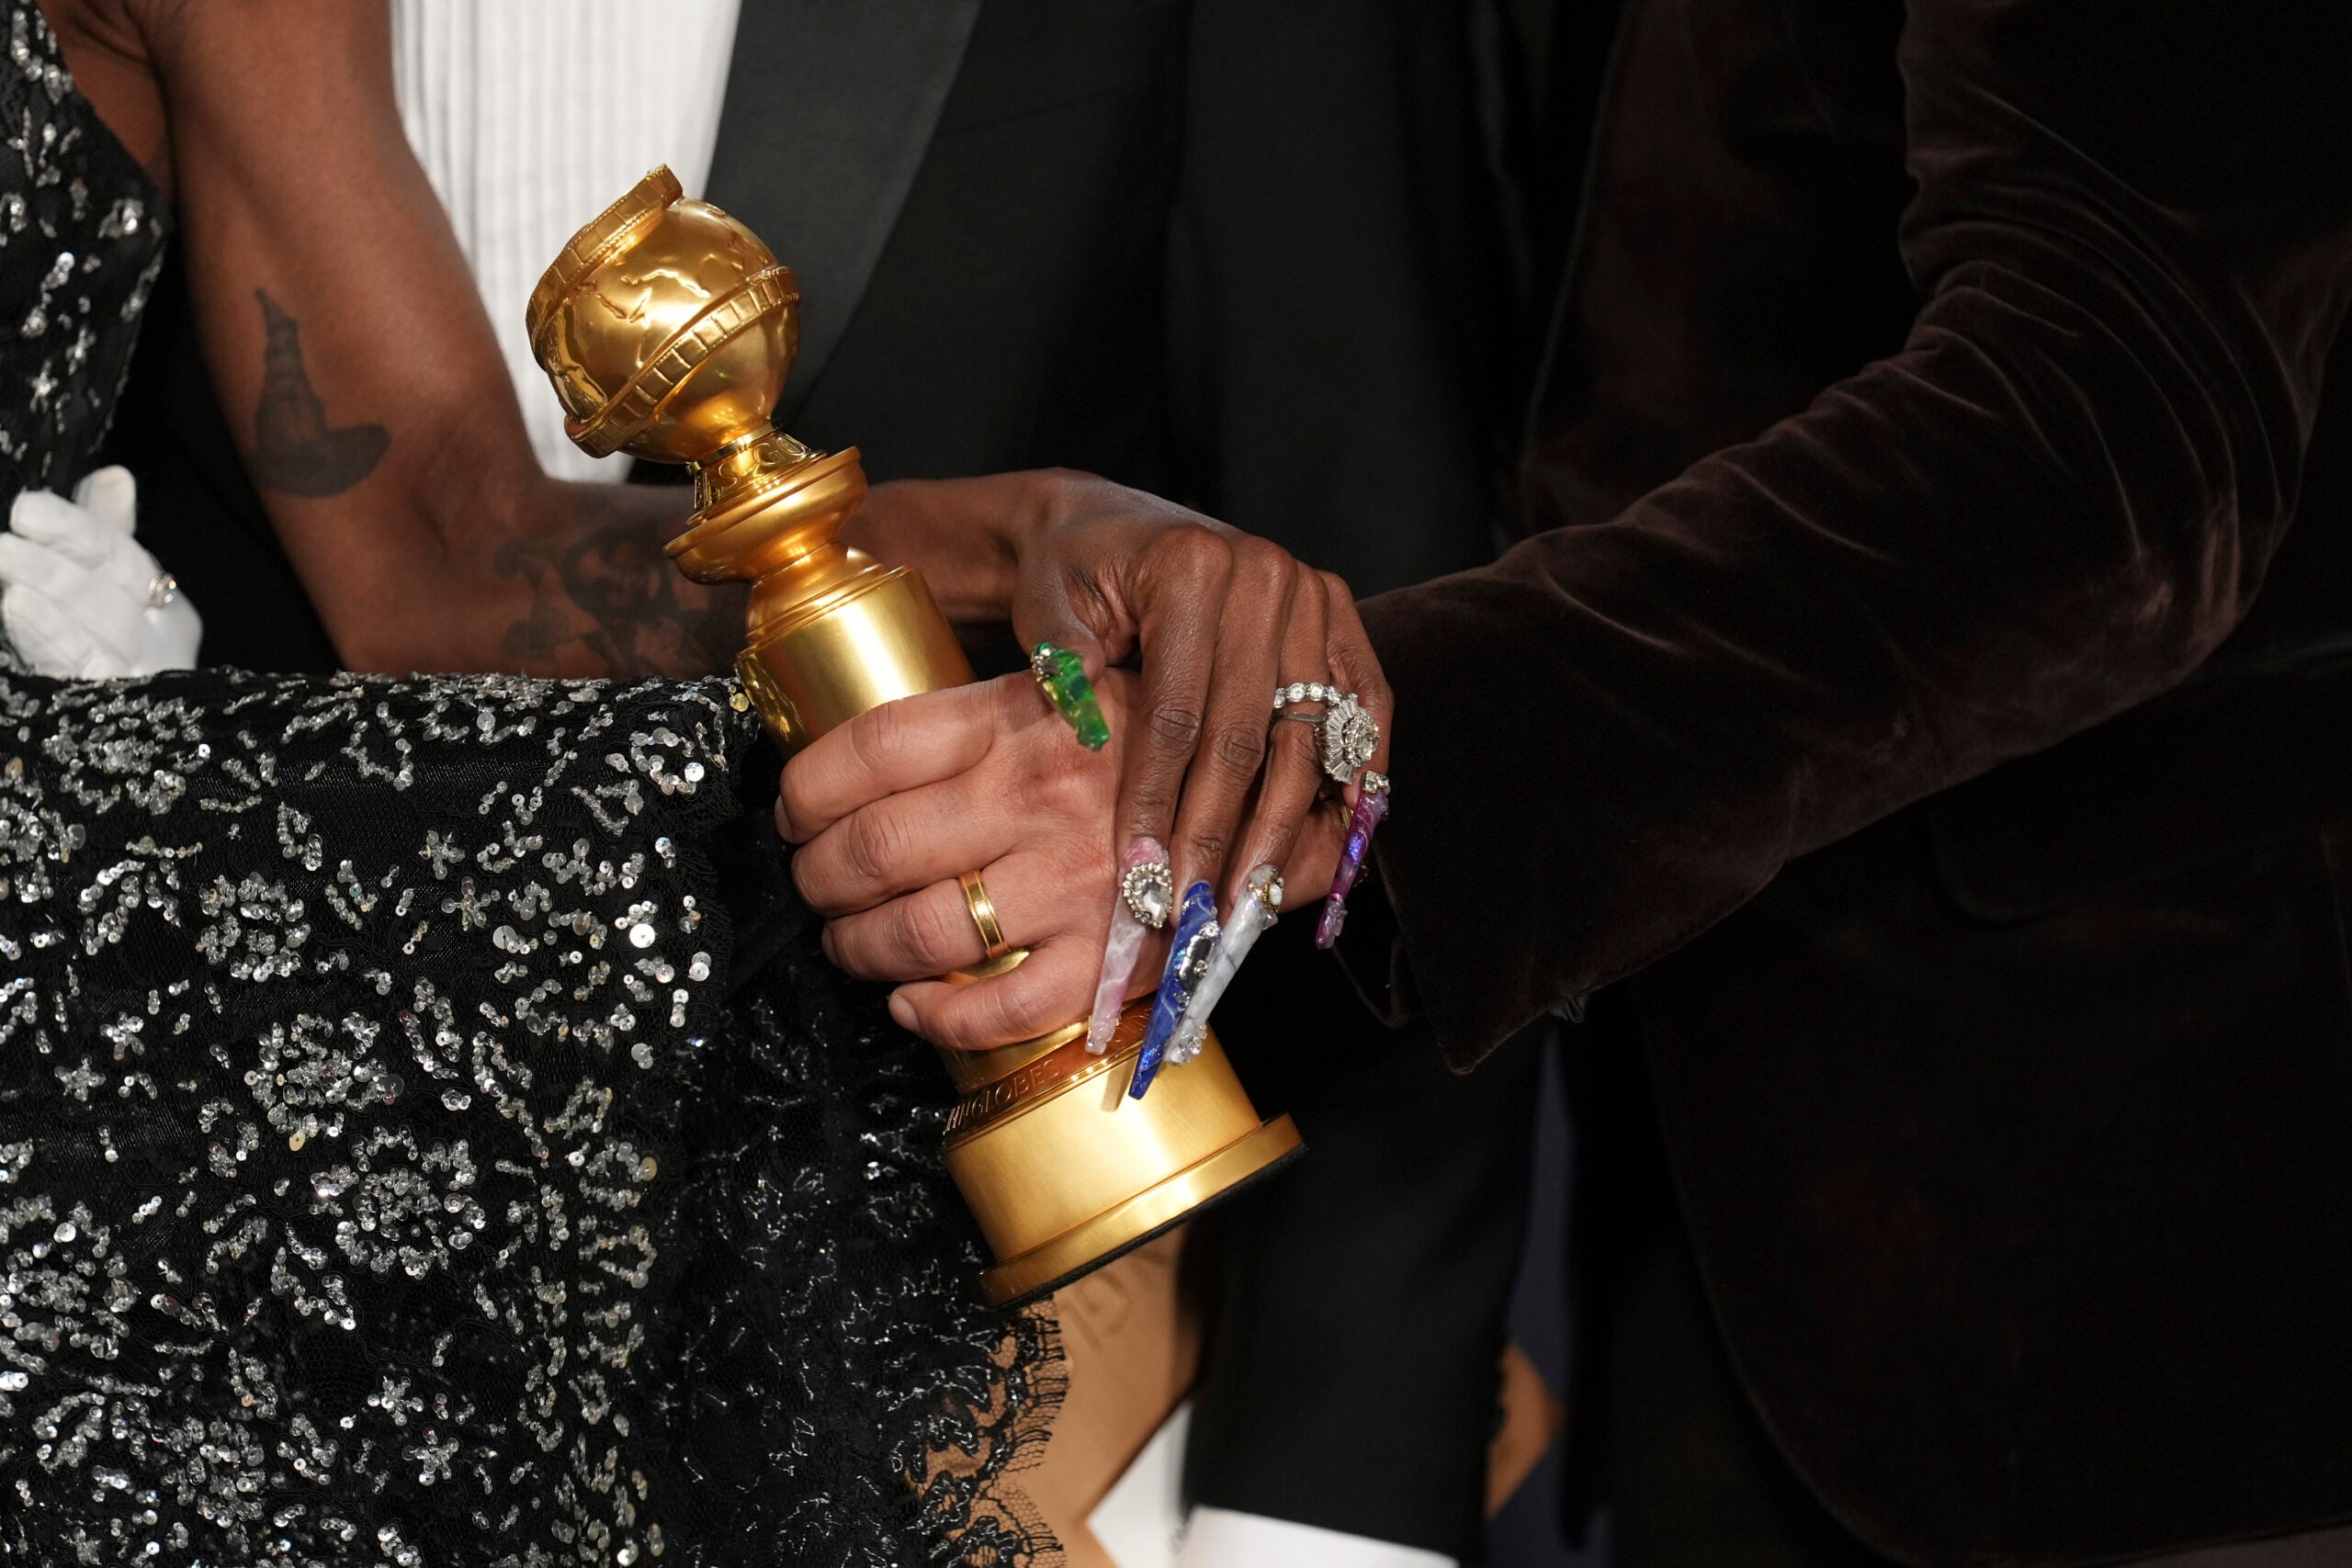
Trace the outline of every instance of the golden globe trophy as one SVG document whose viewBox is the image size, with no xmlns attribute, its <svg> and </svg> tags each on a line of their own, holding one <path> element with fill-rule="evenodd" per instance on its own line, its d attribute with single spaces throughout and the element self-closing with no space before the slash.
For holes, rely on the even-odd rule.
<svg viewBox="0 0 2352 1568">
<path fill-rule="evenodd" d="M 749 581 L 748 640 L 736 666 L 747 694 L 786 755 L 863 710 L 899 697 L 972 681 L 971 668 L 918 572 L 880 564 L 836 538 L 867 488 L 857 452 L 816 453 L 769 423 L 797 349 L 797 290 L 792 275 L 752 231 L 717 208 L 689 198 L 662 166 L 576 233 L 536 286 L 526 311 L 531 343 L 567 412 L 566 433 L 585 451 L 688 465 L 695 477 L 695 516 L 667 552 L 697 582 Z M 1037 1039 L 984 1053 L 941 1053 L 960 1097 L 949 1122 L 944 1159 L 998 1260 L 982 1277 L 990 1299 L 1006 1303 L 1047 1291 L 1156 1235 L 1301 1147 L 1288 1116 L 1261 1123 L 1213 1032 L 1192 1063 L 1162 1076 L 1144 1100 L 1125 1097 L 1152 999 L 1131 1002 L 1105 1054 L 1088 1053 L 1083 1019 Z"/>
</svg>

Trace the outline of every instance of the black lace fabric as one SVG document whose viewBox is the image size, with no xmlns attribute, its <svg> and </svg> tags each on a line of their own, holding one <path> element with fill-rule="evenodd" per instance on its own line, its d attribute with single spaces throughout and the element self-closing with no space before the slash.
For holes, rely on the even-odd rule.
<svg viewBox="0 0 2352 1568">
<path fill-rule="evenodd" d="M 0 677 L 0 1557 L 33 1563 L 501 1565 L 936 1564 L 1043 1568 L 1061 1556 L 1012 1480 L 1040 1452 L 1062 1367 L 1049 1317 L 993 1313 L 977 1293 L 981 1245 L 938 1159 L 948 1094 L 935 1061 L 819 956 L 805 916 L 754 949 L 729 900 L 756 728 L 729 683 L 278 678 L 207 671 L 118 683 Z"/>
</svg>

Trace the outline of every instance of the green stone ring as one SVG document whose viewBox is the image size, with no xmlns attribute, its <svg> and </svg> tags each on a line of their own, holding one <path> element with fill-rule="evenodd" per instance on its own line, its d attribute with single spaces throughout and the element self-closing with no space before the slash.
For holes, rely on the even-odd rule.
<svg viewBox="0 0 2352 1568">
<path fill-rule="evenodd" d="M 1031 650 L 1030 664 L 1034 675 L 1057 711 L 1070 725 L 1080 743 L 1091 750 L 1101 750 L 1111 738 L 1091 682 L 1078 656 L 1051 643 L 1042 641 Z"/>
</svg>

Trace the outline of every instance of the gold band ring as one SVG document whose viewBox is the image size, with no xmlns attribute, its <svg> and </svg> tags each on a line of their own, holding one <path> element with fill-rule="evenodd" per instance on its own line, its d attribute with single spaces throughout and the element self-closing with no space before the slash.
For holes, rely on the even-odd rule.
<svg viewBox="0 0 2352 1568">
<path fill-rule="evenodd" d="M 991 900 L 978 872 L 967 872 L 959 874 L 958 880 L 968 910 L 984 945 L 984 957 L 991 961 L 1001 958 L 1012 950 L 1012 944 L 1005 938 Z"/>
</svg>

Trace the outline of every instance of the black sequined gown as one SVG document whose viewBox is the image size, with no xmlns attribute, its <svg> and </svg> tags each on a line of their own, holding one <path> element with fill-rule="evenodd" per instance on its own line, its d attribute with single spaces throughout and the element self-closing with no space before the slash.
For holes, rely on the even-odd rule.
<svg viewBox="0 0 2352 1568">
<path fill-rule="evenodd" d="M 817 956 L 811 931 L 764 865 L 742 781 L 762 776 L 756 728 L 729 683 L 285 677 L 209 671 L 127 682 L 62 682 L 0 672 L 0 1560 L 42 1564 L 244 1565 L 1046 1564 L 1060 1555 L 1004 1477 L 1040 1445 L 1059 1369 L 1049 1320 L 989 1313 L 976 1294 L 979 1243 L 937 1159 L 947 1094 L 934 1062 Z M 2 0 L 11 57 L 0 82 L 0 505 L 25 484 L 68 484 L 104 426 L 164 234 L 154 193 L 75 94 L 35 8 Z"/>
</svg>

